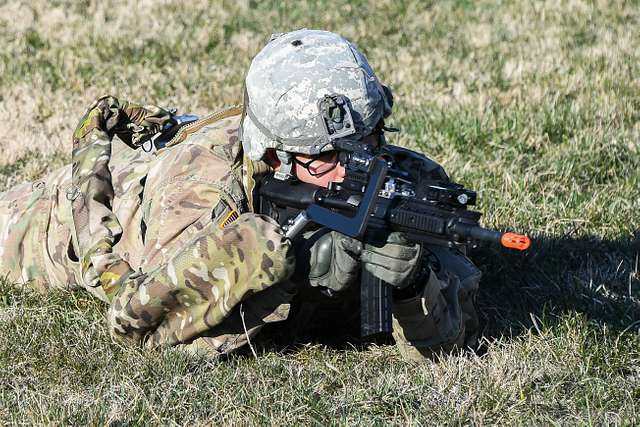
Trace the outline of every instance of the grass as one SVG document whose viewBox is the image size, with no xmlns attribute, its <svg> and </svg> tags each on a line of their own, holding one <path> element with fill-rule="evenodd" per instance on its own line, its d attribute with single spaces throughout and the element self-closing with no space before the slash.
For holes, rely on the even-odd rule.
<svg viewBox="0 0 640 427">
<path fill-rule="evenodd" d="M 46 303 L 30 291 L 3 283 L 2 319 L 0 332 L 5 340 L 2 348 L 0 370 L 3 381 L 0 415 L 7 423 L 149 423 L 240 422 L 281 424 L 343 422 L 447 423 L 482 422 L 488 423 L 582 421 L 621 423 L 637 417 L 638 383 L 638 337 L 588 320 L 586 315 L 546 313 L 548 320 L 537 318 L 533 328 L 512 339 L 487 340 L 483 355 L 464 353 L 417 366 L 403 361 L 393 346 L 339 350 L 311 344 L 292 348 L 261 348 L 257 360 L 246 354 L 219 361 L 197 360 L 175 351 L 152 352 L 111 343 L 102 325 L 104 306 L 82 293 L 53 295 Z"/>
<path fill-rule="evenodd" d="M 69 160 L 71 131 L 91 99 L 105 92 L 201 114 L 239 101 L 244 70 L 270 33 L 303 27 L 329 29 L 343 34 L 365 51 L 379 76 L 393 88 L 397 98 L 392 122 L 404 130 L 393 142 L 422 151 L 443 164 L 453 179 L 479 191 L 484 226 L 522 230 L 534 236 L 534 247 L 523 255 L 485 248 L 471 255 L 484 272 L 479 303 L 485 320 L 481 349 L 415 365 L 403 361 L 393 345 L 331 346 L 315 342 L 281 345 L 265 336 L 257 342 L 258 359 L 245 352 L 219 361 L 196 359 L 173 351 L 149 352 L 112 343 L 104 326 L 104 305 L 82 293 L 54 293 L 46 297 L 0 279 L 0 421 L 7 424 L 196 424 L 220 422 L 262 424 L 337 423 L 450 424 L 637 424 L 640 420 L 640 149 L 640 20 L 638 1 L 494 2 L 396 0 L 369 2 L 288 1 L 100 2 L 0 1 L 0 190 L 38 177 Z"/>
</svg>

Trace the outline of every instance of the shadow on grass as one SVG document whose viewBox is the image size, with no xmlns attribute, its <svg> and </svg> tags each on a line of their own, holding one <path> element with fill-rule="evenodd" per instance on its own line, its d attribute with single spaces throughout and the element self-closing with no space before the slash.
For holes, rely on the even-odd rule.
<svg viewBox="0 0 640 427">
<path fill-rule="evenodd" d="M 534 318 L 543 319 L 545 324 L 553 325 L 555 319 L 567 312 L 580 312 L 589 319 L 607 326 L 611 330 L 620 332 L 640 319 L 640 275 L 639 266 L 640 246 L 640 233 L 631 239 L 605 240 L 591 236 L 575 238 L 570 237 L 541 236 L 536 238 L 531 249 L 525 253 L 517 253 L 484 249 L 478 251 L 472 258 L 484 271 L 477 305 L 486 321 L 483 336 L 489 338 L 517 335 L 533 326 Z"/>
<path fill-rule="evenodd" d="M 481 341 L 485 342 L 504 337 L 515 337 L 542 323 L 547 327 L 553 327 L 565 313 L 582 313 L 590 320 L 606 326 L 612 332 L 621 332 L 640 321 L 640 233 L 632 238 L 617 240 L 603 240 L 592 236 L 578 237 L 537 236 L 529 251 L 522 253 L 492 248 L 479 248 L 470 256 L 483 272 L 477 304 L 482 321 Z M 323 308 L 307 319 L 302 316 L 267 329 L 259 338 L 258 343 L 264 350 L 293 351 L 307 343 L 319 343 L 335 349 L 364 350 L 371 343 L 392 343 L 391 337 L 383 336 L 365 341 L 359 338 L 357 308 L 342 302 L 323 299 Z M 302 320 L 308 320 L 307 326 L 302 326 Z M 485 350 L 481 347 L 477 350 L 481 353 Z"/>
</svg>

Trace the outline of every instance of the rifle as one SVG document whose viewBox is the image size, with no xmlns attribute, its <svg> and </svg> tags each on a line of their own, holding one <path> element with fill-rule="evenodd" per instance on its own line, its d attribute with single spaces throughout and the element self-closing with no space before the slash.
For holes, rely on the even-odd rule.
<svg viewBox="0 0 640 427">
<path fill-rule="evenodd" d="M 292 238 L 304 230 L 309 223 L 314 223 L 360 240 L 367 239 L 366 234 L 395 231 L 403 232 L 409 241 L 461 249 L 463 253 L 482 242 L 498 243 L 507 248 L 526 250 L 530 245 L 530 239 L 525 235 L 486 229 L 479 225 L 480 213 L 467 209 L 476 203 L 477 194 L 450 180 L 442 167 L 422 154 L 395 145 L 384 145 L 378 150 L 357 141 L 342 139 L 333 142 L 346 171 L 345 181 L 323 188 L 294 180 L 280 180 L 270 174 L 261 181 L 259 189 L 259 211 L 270 216 L 280 223 L 288 237 Z M 360 297 L 361 307 L 361 336 L 391 331 L 391 287 L 362 269 Z"/>
</svg>

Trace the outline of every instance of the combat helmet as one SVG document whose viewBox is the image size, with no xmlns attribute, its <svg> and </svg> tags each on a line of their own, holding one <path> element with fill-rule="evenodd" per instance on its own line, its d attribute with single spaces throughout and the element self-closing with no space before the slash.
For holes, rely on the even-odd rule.
<svg viewBox="0 0 640 427">
<path fill-rule="evenodd" d="M 391 113 L 392 95 L 388 88 L 381 84 L 371 68 L 365 56 L 351 43 L 337 34 L 325 31 L 303 29 L 287 33 L 273 35 L 270 41 L 254 58 L 248 71 L 245 82 L 244 116 L 241 128 L 241 137 L 245 153 L 253 160 L 260 160 L 268 148 L 275 148 L 282 161 L 291 153 L 313 155 L 334 149 L 333 142 L 336 138 L 348 137 L 358 139 L 368 135 Z"/>
</svg>

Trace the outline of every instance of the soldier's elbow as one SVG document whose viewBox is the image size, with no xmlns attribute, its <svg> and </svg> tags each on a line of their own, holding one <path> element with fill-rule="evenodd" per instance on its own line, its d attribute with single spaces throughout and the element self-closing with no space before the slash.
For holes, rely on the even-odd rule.
<svg viewBox="0 0 640 427">
<path fill-rule="evenodd" d="M 116 304 L 112 304 L 107 313 L 107 325 L 108 331 L 113 340 L 119 342 L 123 343 L 139 345 L 143 343 L 147 332 L 146 330 L 137 325 L 135 319 L 125 315 L 122 311 L 117 309 Z"/>
</svg>

